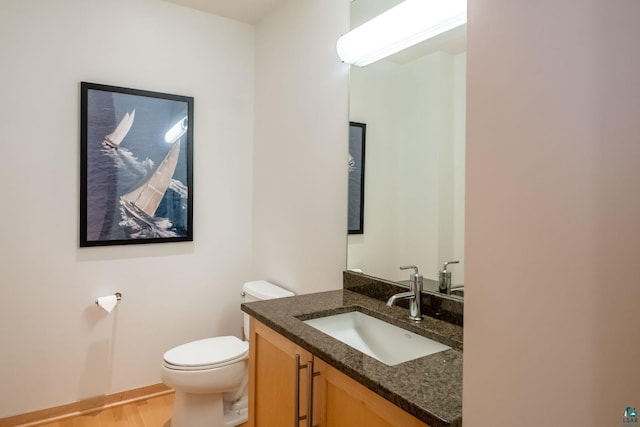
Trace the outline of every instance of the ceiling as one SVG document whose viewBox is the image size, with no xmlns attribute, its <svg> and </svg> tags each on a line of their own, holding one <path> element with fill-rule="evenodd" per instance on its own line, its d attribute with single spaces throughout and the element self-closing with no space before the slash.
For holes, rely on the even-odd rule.
<svg viewBox="0 0 640 427">
<path fill-rule="evenodd" d="M 217 15 L 252 24 L 256 24 L 278 4 L 284 0 L 163 0 L 165 1 L 188 7 Z"/>
</svg>

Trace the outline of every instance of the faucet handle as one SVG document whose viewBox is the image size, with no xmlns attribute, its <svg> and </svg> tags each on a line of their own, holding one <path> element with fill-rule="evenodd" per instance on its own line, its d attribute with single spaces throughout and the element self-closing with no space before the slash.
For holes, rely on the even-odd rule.
<svg viewBox="0 0 640 427">
<path fill-rule="evenodd" d="M 414 265 L 406 265 L 408 266 L 403 266 L 399 267 L 401 270 L 414 269 L 415 275 L 417 275 L 419 274 L 418 267 Z"/>
</svg>

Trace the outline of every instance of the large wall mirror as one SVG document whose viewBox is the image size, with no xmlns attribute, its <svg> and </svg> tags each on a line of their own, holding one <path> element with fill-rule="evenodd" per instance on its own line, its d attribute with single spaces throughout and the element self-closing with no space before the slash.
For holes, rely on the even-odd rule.
<svg viewBox="0 0 640 427">
<path fill-rule="evenodd" d="M 400 266 L 410 264 L 418 266 L 425 279 L 436 280 L 444 262 L 456 260 L 461 263 L 449 266 L 453 285 L 464 285 L 464 192 L 465 168 L 466 26 L 462 26 L 365 67 L 352 66 L 350 73 L 350 121 L 366 123 L 366 143 L 363 233 L 348 235 L 348 269 L 360 269 L 365 274 L 395 281 L 408 280 L 408 272 L 399 270 Z M 351 24 L 353 28 L 397 4 L 401 0 L 353 0 Z M 435 291 L 433 284 L 426 280 L 424 289 Z"/>
</svg>

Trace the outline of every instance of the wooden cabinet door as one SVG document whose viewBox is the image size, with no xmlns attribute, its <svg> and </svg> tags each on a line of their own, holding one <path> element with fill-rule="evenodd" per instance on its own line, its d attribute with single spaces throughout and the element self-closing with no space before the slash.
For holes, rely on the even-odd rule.
<svg viewBox="0 0 640 427">
<path fill-rule="evenodd" d="M 307 364 L 313 360 L 311 354 L 251 317 L 250 324 L 249 396 L 249 427 L 308 427 L 305 420 L 298 420 L 299 416 L 305 418 L 307 412 L 308 384 Z M 300 369 L 301 364 L 304 368 Z"/>
<path fill-rule="evenodd" d="M 379 427 L 428 427 L 428 425 L 409 414 L 354 380 L 316 357 L 314 361 L 315 369 L 319 374 L 314 380 L 315 387 L 314 396 L 314 424 L 323 427 L 352 427 L 356 426 Z"/>
</svg>

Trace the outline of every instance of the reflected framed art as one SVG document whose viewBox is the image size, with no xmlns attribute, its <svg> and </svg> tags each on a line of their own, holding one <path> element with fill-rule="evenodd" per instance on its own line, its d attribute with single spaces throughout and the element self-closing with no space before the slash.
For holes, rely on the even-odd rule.
<svg viewBox="0 0 640 427">
<path fill-rule="evenodd" d="M 349 155 L 348 214 L 348 234 L 364 234 L 364 201 L 365 155 L 366 123 L 350 122 L 349 131 Z"/>
</svg>

